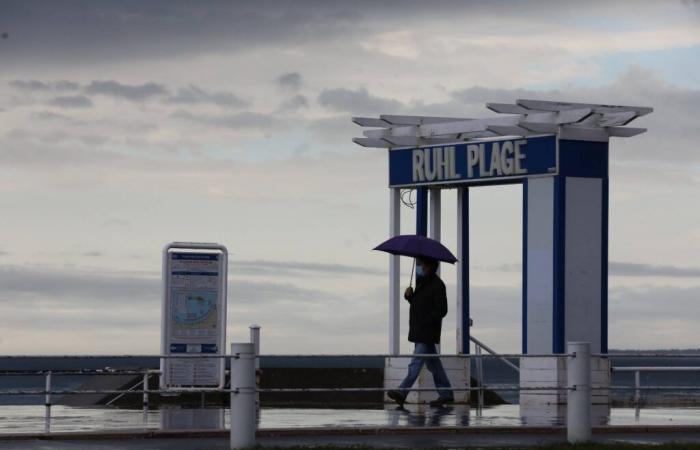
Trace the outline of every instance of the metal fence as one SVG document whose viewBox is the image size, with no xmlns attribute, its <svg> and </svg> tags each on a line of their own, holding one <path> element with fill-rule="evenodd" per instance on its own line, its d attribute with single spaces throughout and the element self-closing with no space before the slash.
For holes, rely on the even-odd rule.
<svg viewBox="0 0 700 450">
<path fill-rule="evenodd" d="M 341 355 L 263 355 L 267 357 L 281 356 L 328 357 L 345 358 L 349 357 L 436 358 L 474 358 L 477 362 L 478 386 L 451 387 L 453 391 L 473 391 L 478 393 L 479 405 L 483 405 L 483 392 L 487 390 L 510 391 L 567 391 L 567 437 L 570 442 L 588 441 L 591 436 L 590 410 L 591 406 L 591 390 L 634 390 L 635 402 L 639 407 L 640 391 L 651 390 L 659 391 L 668 390 L 700 391 L 700 386 L 641 386 L 639 373 L 647 371 L 700 371 L 700 367 L 613 367 L 613 371 L 635 373 L 635 384 L 631 386 L 596 386 L 591 384 L 591 357 L 613 357 L 617 358 L 636 357 L 699 358 L 696 354 L 635 353 L 623 354 L 591 354 L 589 343 L 569 343 L 566 354 L 497 354 L 483 345 L 477 346 L 476 355 L 455 354 Z M 45 379 L 45 389 L 16 389 L 0 390 L 0 395 L 45 395 L 45 433 L 51 432 L 51 417 L 52 395 L 114 394 L 120 396 L 129 394 L 142 396 L 144 426 L 146 422 L 150 394 L 206 393 L 215 392 L 230 395 L 230 430 L 231 448 L 246 447 L 255 444 L 256 418 L 256 397 L 262 392 L 385 392 L 391 389 L 385 387 L 335 388 L 259 388 L 256 384 L 256 368 L 259 364 L 258 345 L 254 343 L 232 343 L 230 355 L 137 355 L 124 355 L 119 358 L 230 358 L 230 388 L 149 389 L 149 376 L 161 374 L 160 370 L 40 370 L 0 371 L 1 376 L 43 375 Z M 498 358 L 517 368 L 509 359 L 538 358 L 567 358 L 567 378 L 565 386 L 551 386 L 489 385 L 484 382 L 483 370 L 479 370 L 480 360 L 487 358 Z M 54 378 L 63 375 L 141 375 L 141 381 L 128 389 L 91 390 L 87 389 L 53 389 Z M 114 355 L 90 355 L 79 358 L 114 358 Z M 439 388 L 412 388 L 408 391 L 435 391 Z M 11 359 L 36 358 L 36 356 L 7 356 Z M 56 356 L 50 358 L 76 358 L 68 355 Z M 483 353 L 482 348 L 490 353 Z"/>
</svg>

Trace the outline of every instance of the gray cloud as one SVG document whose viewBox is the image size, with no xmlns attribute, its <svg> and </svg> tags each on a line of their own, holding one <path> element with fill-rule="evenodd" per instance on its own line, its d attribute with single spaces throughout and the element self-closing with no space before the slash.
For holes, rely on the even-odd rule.
<svg viewBox="0 0 700 450">
<path fill-rule="evenodd" d="M 135 1 L 67 2 L 57 9 L 47 8 L 43 2 L 35 0 L 11 1 L 3 2 L 3 13 L 0 19 L 0 29 L 7 29 L 14 37 L 3 42 L 4 60 L 16 64 L 44 64 L 69 65 L 78 63 L 117 62 L 128 60 L 152 59 L 156 55 L 161 58 L 199 53 L 210 53 L 273 45 L 283 42 L 294 43 L 338 39 L 347 34 L 361 32 L 357 27 L 357 6 L 314 1 L 291 4 L 283 1 L 229 2 L 208 2 L 204 5 L 178 0 L 170 1 L 158 0 L 145 4 Z"/>
<path fill-rule="evenodd" d="M 301 109 L 308 108 L 309 104 L 307 98 L 302 95 L 295 95 L 295 96 L 282 102 L 277 110 L 280 112 L 295 112 Z"/>
<path fill-rule="evenodd" d="M 611 276 L 632 277 L 663 277 L 686 278 L 696 278 L 700 277 L 700 268 L 694 267 L 683 267 L 664 265 L 656 265 L 641 263 L 617 262 L 611 261 L 609 264 L 609 272 Z M 513 263 L 508 263 L 495 266 L 475 266 L 477 270 L 488 270 L 507 272 L 520 272 L 522 268 L 521 264 Z"/>
<path fill-rule="evenodd" d="M 239 128 L 266 128 L 271 126 L 275 123 L 275 119 L 272 115 L 252 112 L 244 112 L 233 114 L 223 114 L 219 115 L 207 114 L 195 114 L 182 110 L 171 113 L 171 117 L 210 126 L 236 129 Z"/>
<path fill-rule="evenodd" d="M 662 265 L 655 265 L 635 263 L 619 262 L 609 262 L 610 273 L 616 276 L 627 276 L 644 277 L 648 276 L 667 277 L 686 277 L 695 278 L 700 277 L 700 268 L 690 267 L 682 267 Z"/>
<path fill-rule="evenodd" d="M 166 101 L 175 104 L 212 104 L 220 106 L 238 108 L 250 106 L 250 102 L 241 98 L 231 92 L 221 91 L 209 92 L 201 88 L 194 85 L 190 85 L 187 87 L 178 89 L 176 93 L 168 97 Z"/>
<path fill-rule="evenodd" d="M 323 106 L 332 110 L 341 111 L 345 111 L 351 113 L 364 113 L 377 114 L 378 112 L 386 114 L 395 113 L 401 111 L 403 107 L 402 103 L 396 100 L 372 95 L 366 88 L 360 88 L 356 90 L 352 90 L 344 88 L 337 88 L 323 90 L 318 98 L 319 103 Z"/>
<path fill-rule="evenodd" d="M 357 266 L 329 263 L 308 263 L 289 261 L 249 260 L 231 262 L 232 274 L 243 273 L 256 275 L 300 275 L 300 274 L 341 276 L 344 275 L 375 275 L 382 276 L 386 275 L 386 271 L 362 266 Z"/>
<path fill-rule="evenodd" d="M 81 95 L 74 95 L 70 96 L 62 96 L 56 97 L 48 101 L 48 105 L 56 106 L 62 108 L 85 108 L 92 107 L 93 103 L 88 97 Z"/>
<path fill-rule="evenodd" d="M 71 119 L 69 116 L 49 111 L 40 111 L 38 112 L 34 112 L 30 115 L 33 117 L 41 120 L 52 121 L 70 121 Z"/>
<path fill-rule="evenodd" d="M 302 76 L 297 72 L 292 72 L 290 73 L 286 73 L 278 77 L 276 81 L 281 87 L 292 90 L 299 90 L 302 84 Z"/>
<path fill-rule="evenodd" d="M 147 332 L 157 327 L 160 304 L 160 272 L 97 271 L 74 268 L 54 268 L 0 265 L 0 322 L 5 330 L 22 329 L 25 333 L 37 328 L 83 333 L 98 329 L 103 333 L 113 333 L 127 327 L 135 333 Z M 272 331 L 266 339 L 267 345 L 288 350 L 290 341 L 305 345 L 304 351 L 314 351 L 319 336 L 354 336 L 377 349 L 382 342 L 385 331 L 385 309 L 383 287 L 327 291 L 276 281 L 253 281 L 238 269 L 245 267 L 252 269 L 260 265 L 276 268 L 282 271 L 344 273 L 375 276 L 380 274 L 352 266 L 326 266 L 321 263 L 277 263 L 259 260 L 234 262 L 229 287 L 229 306 L 235 310 L 233 321 L 241 326 L 250 321 L 262 323 L 265 328 Z M 700 287 L 682 288 L 666 287 L 613 288 L 610 292 L 611 348 L 661 348 L 673 346 L 696 347 L 694 340 Z M 520 322 L 520 289 L 505 287 L 472 286 L 472 316 L 475 320 L 474 334 L 498 349 L 517 349 L 520 338 L 520 328 L 512 325 Z M 453 333 L 455 308 L 451 297 L 449 316 L 445 319 L 443 333 L 446 338 Z M 137 320 L 133 316 L 134 307 L 143 313 Z M 26 312 L 29 308 L 36 312 L 29 321 Z M 454 285 L 448 285 L 448 292 L 454 292 Z"/>
<path fill-rule="evenodd" d="M 58 302 L 61 306 L 70 307 L 111 304 L 116 299 L 125 307 L 131 307 L 148 300 L 159 306 L 160 292 L 160 273 L 113 271 L 107 274 L 101 271 L 84 269 L 31 267 L 24 266 L 0 265 L 0 300 L 3 307 L 19 301 L 23 305 L 30 303 L 47 305 Z M 252 305 L 269 304 L 290 301 L 314 303 L 334 298 L 334 295 L 320 290 L 299 287 L 294 284 L 264 281 L 252 281 L 238 278 L 231 281 L 230 292 L 236 302 Z M 83 256 L 100 256 L 101 252 L 87 251 Z"/>
<path fill-rule="evenodd" d="M 85 93 L 91 95 L 103 95 L 133 101 L 142 101 L 167 95 L 169 90 L 163 85 L 152 82 L 136 85 L 123 84 L 119 82 L 110 80 L 104 81 L 93 81 L 83 89 Z"/>
<path fill-rule="evenodd" d="M 77 83 L 72 81 L 62 80 L 49 82 L 45 82 L 37 80 L 12 80 L 8 84 L 15 89 L 23 91 L 34 92 L 59 91 L 77 91 L 81 86 Z"/>
</svg>

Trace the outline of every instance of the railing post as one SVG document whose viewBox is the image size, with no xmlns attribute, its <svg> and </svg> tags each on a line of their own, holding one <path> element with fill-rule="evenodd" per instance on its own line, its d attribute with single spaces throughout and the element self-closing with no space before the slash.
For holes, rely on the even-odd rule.
<svg viewBox="0 0 700 450">
<path fill-rule="evenodd" d="M 143 397 L 142 401 L 143 405 L 143 422 L 144 428 L 148 428 L 148 421 L 149 395 L 148 390 L 149 374 L 147 369 L 143 376 L 142 386 L 143 390 Z"/>
<path fill-rule="evenodd" d="M 232 391 L 230 397 L 230 448 L 235 449 L 251 447 L 255 445 L 256 422 L 255 417 L 255 355 L 254 343 L 231 343 L 230 385 Z"/>
<path fill-rule="evenodd" d="M 477 373 L 478 381 L 478 385 L 479 389 L 477 394 L 478 402 L 478 407 L 477 411 L 478 415 L 481 415 L 484 403 L 484 394 L 483 387 L 484 383 L 483 376 L 483 368 L 482 349 L 480 345 L 475 345 L 475 352 L 477 357 L 476 362 Z"/>
<path fill-rule="evenodd" d="M 585 442 L 591 440 L 591 390 L 590 381 L 591 377 L 590 366 L 591 359 L 590 352 L 590 344 L 586 342 L 569 342 L 567 352 L 573 356 L 568 356 L 567 373 L 567 438 L 569 443 Z"/>
<path fill-rule="evenodd" d="M 249 326 L 250 332 L 250 342 L 254 345 L 255 363 L 255 385 L 257 388 L 259 383 L 260 367 L 260 362 L 259 358 L 260 352 L 260 325 L 256 324 L 252 324 Z M 255 398 L 256 420 L 257 420 L 259 413 L 260 408 L 259 393 L 256 392 Z"/>
<path fill-rule="evenodd" d="M 639 409 L 640 403 L 640 371 L 638 370 L 636 371 L 635 372 L 635 393 L 634 397 L 635 407 Z"/>
<path fill-rule="evenodd" d="M 249 326 L 250 332 L 250 341 L 254 346 L 254 353 L 256 358 L 255 361 L 255 368 L 258 369 L 259 367 L 259 361 L 257 357 L 260 353 L 260 325 L 256 324 L 252 324 Z"/>
<path fill-rule="evenodd" d="M 45 378 L 45 392 L 46 390 L 45 399 L 45 424 L 44 429 L 45 433 L 50 433 L 51 425 L 51 401 L 52 379 L 52 372 L 48 371 Z"/>
</svg>

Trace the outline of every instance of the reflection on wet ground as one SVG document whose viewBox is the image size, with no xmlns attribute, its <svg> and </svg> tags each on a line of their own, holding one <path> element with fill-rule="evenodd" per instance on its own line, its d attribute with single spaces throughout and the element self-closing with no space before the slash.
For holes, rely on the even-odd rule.
<svg viewBox="0 0 700 450">
<path fill-rule="evenodd" d="M 259 428 L 344 427 L 446 427 L 538 426 L 560 425 L 564 423 L 566 410 L 560 406 L 533 410 L 521 409 L 519 405 L 502 405 L 485 408 L 480 412 L 473 408 L 459 405 L 438 409 L 422 405 L 408 405 L 405 410 L 396 410 L 393 405 L 388 405 L 383 409 L 328 409 L 264 408 L 260 411 Z M 142 411 L 110 408 L 77 408 L 57 406 L 52 409 L 52 431 L 90 431 L 144 428 Z M 649 408 L 640 410 L 638 416 L 633 408 L 610 408 L 594 410 L 594 425 L 700 425 L 700 407 Z M 145 427 L 151 429 L 219 429 L 228 426 L 228 411 L 220 408 L 194 409 L 165 408 L 148 412 Z M 41 405 L 0 406 L 0 433 L 35 433 L 44 431 L 44 409 Z"/>
</svg>

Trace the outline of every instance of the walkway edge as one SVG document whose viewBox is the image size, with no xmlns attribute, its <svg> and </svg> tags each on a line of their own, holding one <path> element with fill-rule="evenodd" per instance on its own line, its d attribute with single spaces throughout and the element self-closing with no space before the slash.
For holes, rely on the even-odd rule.
<svg viewBox="0 0 700 450">
<path fill-rule="evenodd" d="M 432 435 L 479 434 L 565 434 L 566 429 L 562 426 L 550 427 L 519 427 L 511 426 L 495 427 L 408 427 L 314 428 L 276 428 L 262 429 L 257 431 L 257 438 L 300 436 L 359 435 Z M 35 440 L 86 440 L 163 438 L 228 437 L 229 431 L 225 430 L 117 430 L 113 431 L 79 432 L 27 433 L 0 434 L 0 441 Z M 626 433 L 700 433 L 700 425 L 656 426 L 650 425 L 646 426 L 621 425 L 593 427 L 593 434 Z"/>
</svg>

